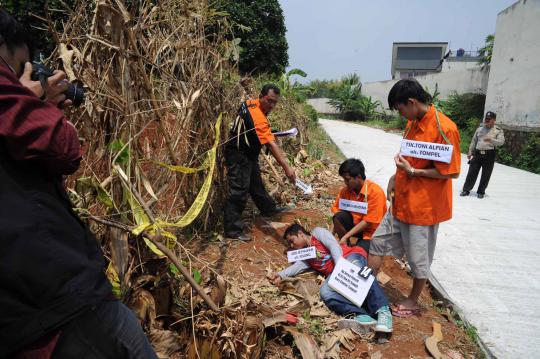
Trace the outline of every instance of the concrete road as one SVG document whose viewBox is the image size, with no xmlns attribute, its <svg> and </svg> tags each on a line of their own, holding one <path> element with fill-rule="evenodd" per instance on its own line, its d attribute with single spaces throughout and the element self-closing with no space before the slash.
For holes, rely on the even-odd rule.
<svg viewBox="0 0 540 359">
<path fill-rule="evenodd" d="M 468 171 L 467 158 L 463 155 L 461 175 L 453 184 L 453 219 L 440 225 L 438 240 L 432 272 L 454 302 L 477 329 L 480 337 L 496 358 L 540 358 L 540 176 L 496 163 L 485 199 L 478 199 L 473 191 L 469 197 L 458 197 Z M 386 189 L 388 179 L 395 171 L 393 156 L 399 151 L 401 137 L 381 130 L 340 121 L 320 120 L 322 126 L 345 155 L 361 159 L 366 167 L 366 175 Z"/>
</svg>

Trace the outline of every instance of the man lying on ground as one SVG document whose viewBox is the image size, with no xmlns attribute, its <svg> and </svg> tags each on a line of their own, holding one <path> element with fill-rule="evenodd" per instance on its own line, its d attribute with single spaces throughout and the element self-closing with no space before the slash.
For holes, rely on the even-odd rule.
<svg viewBox="0 0 540 359">
<path fill-rule="evenodd" d="M 383 190 L 378 184 L 366 179 L 364 164 L 360 160 L 352 158 L 345 161 L 340 165 L 339 174 L 343 179 L 346 185 L 340 191 L 331 210 L 334 214 L 333 219 L 334 231 L 340 239 L 341 244 L 356 245 L 361 247 L 368 253 L 372 236 L 379 225 L 387 210 L 386 197 Z"/>
<path fill-rule="evenodd" d="M 328 278 L 321 287 L 320 292 L 321 299 L 330 309 L 343 316 L 353 316 L 353 319 L 343 319 L 337 323 L 340 328 L 358 328 L 376 324 L 375 331 L 382 332 L 392 332 L 392 316 L 389 309 L 387 298 L 375 279 L 361 308 L 356 305 L 331 288 L 328 284 L 328 280 L 338 260 L 342 257 L 361 268 L 367 264 L 367 253 L 362 247 L 349 247 L 344 244 L 340 245 L 329 231 L 319 227 L 315 228 L 311 234 L 298 224 L 293 224 L 287 228 L 284 234 L 284 238 L 290 245 L 295 250 L 313 246 L 317 249 L 317 258 L 297 262 L 278 273 L 273 273 L 268 279 L 275 285 L 279 284 L 283 278 L 293 277 L 310 269 L 315 270 Z M 377 321 L 372 317 L 377 316 Z"/>
</svg>

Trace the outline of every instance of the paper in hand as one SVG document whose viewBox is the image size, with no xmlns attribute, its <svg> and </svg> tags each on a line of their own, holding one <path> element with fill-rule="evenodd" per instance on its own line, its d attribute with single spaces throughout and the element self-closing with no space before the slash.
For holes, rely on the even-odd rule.
<svg viewBox="0 0 540 359">
<path fill-rule="evenodd" d="M 309 185 L 297 178 L 296 181 L 295 185 L 299 188 L 305 192 L 303 193 L 308 195 L 313 193 L 313 189 L 311 185 Z"/>
<path fill-rule="evenodd" d="M 276 132 L 273 133 L 274 136 L 279 137 L 296 137 L 298 134 L 298 129 L 295 127 L 288 130 Z"/>
</svg>

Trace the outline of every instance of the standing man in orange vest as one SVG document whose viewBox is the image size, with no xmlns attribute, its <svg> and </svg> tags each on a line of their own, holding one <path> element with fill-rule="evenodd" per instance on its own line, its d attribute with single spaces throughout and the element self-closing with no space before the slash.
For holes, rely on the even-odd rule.
<svg viewBox="0 0 540 359">
<path fill-rule="evenodd" d="M 241 217 L 249 194 L 263 216 L 273 216 L 284 209 L 276 207 L 276 203 L 267 192 L 263 183 L 258 162 L 258 157 L 262 147 L 266 146 L 283 169 L 290 182 L 295 183 L 296 177 L 294 170 L 289 164 L 286 157 L 276 142 L 267 118 L 268 115 L 277 104 L 279 99 L 280 91 L 278 87 L 272 84 L 265 84 L 262 89 L 258 99 L 245 101 L 241 106 L 237 117 L 231 129 L 230 137 L 225 150 L 225 156 L 229 189 L 229 194 L 224 207 L 224 222 L 225 238 L 246 241 L 252 240 L 249 234 L 243 233 L 243 224 Z"/>
<path fill-rule="evenodd" d="M 397 82 L 390 91 L 388 98 L 389 107 L 398 111 L 400 115 L 409 119 L 401 146 L 401 152 L 394 157 L 397 169 L 395 175 L 390 178 L 388 186 L 388 197 L 393 198 L 392 209 L 385 217 L 372 238 L 368 265 L 376 271 L 380 268 L 384 256 L 393 256 L 399 259 L 405 254 L 410 265 L 413 278 L 413 284 L 409 296 L 392 310 L 395 316 L 410 316 L 419 313 L 418 299 L 430 273 L 430 268 L 434 254 L 439 223 L 449 220 L 452 216 L 452 179 L 458 178 L 460 171 L 460 137 L 456 124 L 437 110 L 431 103 L 431 97 L 415 79 L 404 79 Z"/>
<path fill-rule="evenodd" d="M 368 254 L 372 236 L 387 211 L 386 198 L 383 190 L 378 184 L 366 179 L 365 168 L 362 162 L 357 159 L 351 158 L 343 162 L 339 168 L 339 175 L 343 178 L 345 185 L 338 194 L 332 209 L 333 217 L 334 233 L 338 235 L 341 244 L 356 245 L 362 247 Z"/>
</svg>

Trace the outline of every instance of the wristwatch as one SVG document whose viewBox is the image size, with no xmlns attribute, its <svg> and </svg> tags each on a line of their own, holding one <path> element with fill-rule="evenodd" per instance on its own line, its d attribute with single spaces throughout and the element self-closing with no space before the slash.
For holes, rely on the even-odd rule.
<svg viewBox="0 0 540 359">
<path fill-rule="evenodd" d="M 409 174 L 411 177 L 414 176 L 415 172 L 415 169 L 411 167 L 410 172 L 409 170 Z"/>
</svg>

